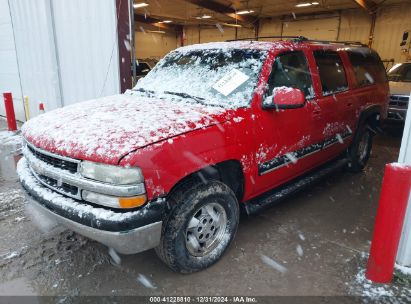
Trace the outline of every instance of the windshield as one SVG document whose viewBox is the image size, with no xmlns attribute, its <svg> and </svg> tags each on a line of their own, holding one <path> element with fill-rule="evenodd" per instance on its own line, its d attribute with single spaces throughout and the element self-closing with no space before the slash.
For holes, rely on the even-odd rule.
<svg viewBox="0 0 411 304">
<path fill-rule="evenodd" d="M 398 64 L 392 67 L 388 73 L 388 77 L 389 81 L 400 82 L 411 82 L 411 63 L 409 64 Z"/>
<path fill-rule="evenodd" d="M 165 95 L 183 98 L 188 98 L 200 103 L 234 108 L 248 106 L 251 101 L 263 63 L 267 55 L 267 52 L 258 50 L 241 50 L 235 49 L 229 50 L 212 49 L 208 50 L 195 50 L 187 52 L 182 51 L 178 51 L 171 53 L 162 60 L 156 66 L 145 78 L 140 80 L 133 90 L 138 91 L 147 92 L 158 95 Z"/>
</svg>

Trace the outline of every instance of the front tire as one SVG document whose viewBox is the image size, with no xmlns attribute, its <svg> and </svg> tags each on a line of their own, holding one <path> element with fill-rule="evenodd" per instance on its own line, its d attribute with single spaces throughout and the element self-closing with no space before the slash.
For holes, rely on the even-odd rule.
<svg viewBox="0 0 411 304">
<path fill-rule="evenodd" d="M 348 171 L 356 173 L 362 171 L 365 167 L 368 161 L 371 154 L 373 134 L 368 127 L 368 125 L 364 124 L 359 128 L 358 133 L 356 137 L 348 150 L 347 157 L 349 161 L 348 164 Z"/>
<path fill-rule="evenodd" d="M 174 207 L 168 219 L 164 222 L 162 236 L 160 244 L 156 249 L 157 254 L 172 270 L 182 273 L 190 273 L 202 270 L 216 263 L 228 248 L 236 233 L 239 220 L 239 208 L 237 200 L 231 189 L 223 183 L 216 181 L 208 181 L 207 184 L 199 183 L 195 183 L 187 185 L 174 193 L 170 198 L 171 203 Z"/>
</svg>

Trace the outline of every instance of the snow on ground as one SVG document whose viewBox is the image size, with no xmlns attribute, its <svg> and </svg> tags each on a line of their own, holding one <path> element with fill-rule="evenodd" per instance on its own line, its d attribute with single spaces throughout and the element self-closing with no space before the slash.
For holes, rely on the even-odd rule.
<svg viewBox="0 0 411 304">
<path fill-rule="evenodd" d="M 411 267 L 407 267 L 396 264 L 395 267 L 396 270 L 401 273 L 405 275 L 411 276 Z M 411 280 L 411 277 L 410 278 Z"/>
<path fill-rule="evenodd" d="M 21 136 L 19 132 L 18 133 L 7 131 L 0 131 L 0 148 L 1 150 L 1 146 L 21 146 L 22 142 Z"/>
<path fill-rule="evenodd" d="M 350 294 L 352 295 L 364 297 L 364 303 L 373 303 L 377 301 L 379 303 L 411 303 L 411 268 L 395 265 L 395 271 L 392 283 L 388 284 L 381 284 L 375 283 L 367 279 L 365 275 L 366 271 L 366 263 L 368 256 L 366 253 L 362 253 L 360 259 L 362 264 L 350 285 Z"/>
</svg>

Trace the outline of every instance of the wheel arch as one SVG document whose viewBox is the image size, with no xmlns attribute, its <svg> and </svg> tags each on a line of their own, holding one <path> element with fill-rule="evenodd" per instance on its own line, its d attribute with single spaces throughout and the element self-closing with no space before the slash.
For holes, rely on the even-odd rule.
<svg viewBox="0 0 411 304">
<path fill-rule="evenodd" d="M 371 129 L 373 133 L 377 133 L 380 129 L 380 121 L 382 109 L 382 105 L 371 105 L 361 111 L 359 118 L 357 122 L 355 135 L 354 136 L 354 140 L 356 140 L 359 135 L 359 132 L 358 132 L 363 124 L 367 123 Z"/>
<path fill-rule="evenodd" d="M 243 169 L 239 160 L 227 160 L 211 165 L 209 165 L 186 176 L 173 185 L 168 194 L 168 196 L 171 195 L 181 187 L 189 183 L 194 182 L 198 182 L 207 183 L 208 180 L 216 180 L 220 181 L 228 186 L 234 193 L 239 203 L 241 201 L 244 195 L 244 184 L 245 182 Z"/>
</svg>

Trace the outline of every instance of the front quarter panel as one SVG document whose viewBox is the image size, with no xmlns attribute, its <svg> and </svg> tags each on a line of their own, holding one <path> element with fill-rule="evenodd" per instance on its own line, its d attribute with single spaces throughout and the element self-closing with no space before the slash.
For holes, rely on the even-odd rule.
<svg viewBox="0 0 411 304">
<path fill-rule="evenodd" d="M 243 170 L 245 176 L 253 170 L 252 164 L 253 150 L 254 146 L 251 125 L 252 118 L 250 113 L 251 109 L 246 108 L 236 110 L 233 118 L 224 123 L 220 123 L 171 138 L 143 148 L 131 153 L 122 159 L 120 163 L 121 166 L 137 166 L 141 168 L 144 176 L 148 199 L 150 200 L 167 195 L 176 184 L 185 177 L 206 167 L 227 160 L 237 160 L 241 162 Z"/>
</svg>

